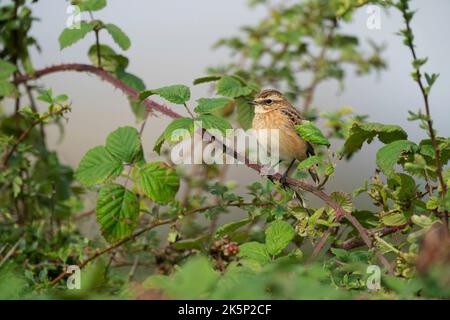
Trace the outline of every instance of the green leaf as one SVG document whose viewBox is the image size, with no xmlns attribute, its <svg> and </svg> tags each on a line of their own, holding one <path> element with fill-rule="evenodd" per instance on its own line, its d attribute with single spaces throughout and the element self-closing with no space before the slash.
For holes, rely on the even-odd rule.
<svg viewBox="0 0 450 320">
<path fill-rule="evenodd" d="M 194 122 L 192 118 L 180 118 L 172 121 L 166 128 L 164 132 L 164 139 L 170 143 L 176 143 L 183 140 L 193 135 L 194 129 Z"/>
<path fill-rule="evenodd" d="M 122 163 L 110 154 L 104 146 L 98 146 L 88 151 L 83 157 L 75 174 L 76 178 L 82 183 L 87 186 L 104 183 L 111 180 L 122 173 L 123 168 Z"/>
<path fill-rule="evenodd" d="M 152 95 L 156 94 L 168 101 L 177 104 L 183 104 L 187 102 L 190 98 L 190 90 L 188 86 L 182 85 L 172 85 L 153 90 L 149 90 L 142 92 L 139 97 L 141 101 Z"/>
<path fill-rule="evenodd" d="M 343 249 L 335 248 L 330 248 L 331 252 L 335 255 L 337 259 L 343 262 L 347 262 L 349 258 L 350 255 L 348 251 Z"/>
<path fill-rule="evenodd" d="M 115 42 L 121 49 L 125 51 L 128 50 L 131 45 L 131 42 L 128 36 L 117 26 L 109 23 L 109 24 L 104 25 L 107 31 L 111 36 Z"/>
<path fill-rule="evenodd" d="M 386 145 L 380 149 L 378 151 L 376 155 L 376 162 L 378 166 L 386 176 L 391 176 L 394 172 L 394 166 L 398 161 L 400 156 L 404 153 L 416 150 L 418 148 L 415 143 L 407 140 L 398 140 Z"/>
<path fill-rule="evenodd" d="M 146 112 L 146 108 L 142 103 L 142 102 L 137 101 L 132 98 L 129 97 L 129 103 L 132 111 L 136 118 L 136 121 L 140 122 L 141 121 L 144 119 Z"/>
<path fill-rule="evenodd" d="M 270 260 L 270 256 L 265 245 L 261 243 L 257 242 L 246 242 L 248 243 L 241 244 L 239 247 L 239 251 L 238 256 L 244 258 L 256 261 L 262 264 L 268 263 Z"/>
<path fill-rule="evenodd" d="M 43 90 L 45 89 L 39 91 L 39 96 L 37 96 L 37 100 L 39 100 L 51 104 L 54 102 L 53 99 L 53 93 L 51 88 L 47 90 Z"/>
<path fill-rule="evenodd" d="M 400 126 L 394 125 L 386 125 L 378 123 L 357 123 L 355 122 L 350 129 L 348 136 L 345 142 L 343 151 L 347 156 L 351 156 L 355 152 L 361 148 L 364 142 L 371 143 L 374 138 L 378 136 L 379 140 L 385 144 L 390 143 L 397 140 L 403 140 L 407 139 L 407 134 Z"/>
<path fill-rule="evenodd" d="M 221 95 L 229 97 L 234 98 L 241 96 L 245 96 L 248 95 L 252 93 L 252 88 L 246 86 L 240 81 L 234 77 L 228 76 L 223 76 L 219 81 L 217 85 L 217 92 L 220 96 Z"/>
<path fill-rule="evenodd" d="M 206 114 L 202 114 L 195 120 L 197 121 L 201 121 L 202 127 L 205 129 L 214 129 L 218 130 L 224 135 L 226 134 L 226 130 L 232 128 L 229 122 L 223 118 L 212 115 Z"/>
<path fill-rule="evenodd" d="M 97 202 L 96 210 L 97 220 L 101 228 L 103 236 L 110 242 L 114 242 L 132 234 L 136 227 L 139 214 L 139 201 L 136 195 L 122 186 L 115 184 L 105 185 L 100 191 Z"/>
<path fill-rule="evenodd" d="M 388 185 L 390 189 L 395 191 L 392 194 L 396 200 L 403 201 L 408 201 L 414 197 L 416 190 L 416 186 L 414 178 L 406 174 L 402 173 L 397 174 L 392 176 L 392 178 L 388 180 Z"/>
<path fill-rule="evenodd" d="M 203 256 L 197 256 L 190 259 L 172 276 L 172 280 L 163 288 L 169 297 L 188 299 L 201 299 L 216 285 L 219 275 L 213 268 L 209 259 Z"/>
<path fill-rule="evenodd" d="M 205 241 L 206 239 L 207 241 L 208 237 L 207 235 L 204 235 L 194 239 L 190 239 L 180 240 L 173 243 L 172 245 L 175 249 L 180 250 L 195 249 L 199 249 L 199 250 L 204 248 Z"/>
<path fill-rule="evenodd" d="M 425 77 L 428 85 L 430 87 L 432 87 L 437 79 L 439 78 L 439 74 L 434 74 L 434 73 L 430 75 L 427 73 L 425 73 Z"/>
<path fill-rule="evenodd" d="M 319 156 L 312 156 L 308 158 L 299 163 L 298 168 L 298 170 L 301 170 L 308 169 L 320 163 L 321 161 L 321 157 Z"/>
<path fill-rule="evenodd" d="M 404 214 L 400 213 L 396 213 L 394 214 L 385 216 L 381 219 L 383 223 L 387 226 L 399 226 L 403 225 L 407 223 L 407 219 Z"/>
<path fill-rule="evenodd" d="M 76 4 L 79 6 L 81 12 L 88 11 L 98 11 L 104 8 L 107 4 L 106 0 L 85 0 Z"/>
<path fill-rule="evenodd" d="M 152 163 L 148 163 L 140 167 L 138 180 L 139 186 L 143 193 L 156 202 L 162 204 L 166 204 L 173 200 L 179 188 L 180 183 L 179 178 L 174 169 L 162 162 L 154 162 Z"/>
<path fill-rule="evenodd" d="M 337 192 L 332 192 L 330 196 L 336 202 L 345 210 L 349 212 L 352 212 L 353 206 L 352 199 L 351 195 L 345 192 L 339 191 Z"/>
<path fill-rule="evenodd" d="M 136 90 L 137 91 L 141 91 L 145 90 L 145 85 L 143 81 L 143 80 L 136 76 L 127 72 L 122 69 L 118 69 L 116 72 L 116 77 L 130 87 Z"/>
<path fill-rule="evenodd" d="M 4 60 L 0 60 L 0 79 L 6 79 L 16 71 L 16 66 L 13 64 L 9 62 Z"/>
<path fill-rule="evenodd" d="M 198 113 L 205 114 L 211 113 L 218 110 L 222 108 L 233 101 L 232 99 L 226 98 L 202 98 L 197 100 L 198 104 L 198 106 L 193 110 Z"/>
<path fill-rule="evenodd" d="M 153 150 L 154 151 L 159 155 L 160 155 L 162 146 L 165 140 L 164 133 L 164 131 L 158 138 L 154 145 Z"/>
<path fill-rule="evenodd" d="M 295 233 L 294 228 L 288 223 L 284 221 L 278 220 L 271 223 L 265 232 L 266 238 L 266 243 L 267 251 L 272 255 L 276 255 L 280 253 L 291 241 L 294 237 Z"/>
<path fill-rule="evenodd" d="M 240 220 L 225 224 L 218 228 L 215 236 L 220 238 L 220 237 L 231 234 L 232 233 L 240 228 L 245 225 L 246 225 L 252 221 L 250 218 Z"/>
<path fill-rule="evenodd" d="M 195 85 L 201 84 L 204 83 L 216 81 L 221 79 L 221 76 L 204 76 L 206 77 L 201 77 L 194 80 L 193 83 Z"/>
<path fill-rule="evenodd" d="M 86 35 L 88 33 L 94 29 L 94 27 L 92 24 L 82 21 L 80 24 L 80 28 L 68 29 L 70 28 L 65 28 L 59 37 L 59 41 L 60 47 L 61 50 L 65 48 L 70 46 L 80 40 L 84 38 Z"/>
<path fill-rule="evenodd" d="M 241 127 L 246 130 L 250 129 L 252 127 L 252 123 L 254 116 L 254 107 L 249 104 L 245 101 L 240 99 L 237 103 L 237 120 Z"/>
<path fill-rule="evenodd" d="M 123 70 L 127 67 L 129 63 L 128 59 L 124 56 L 116 53 L 112 48 L 106 45 L 100 44 L 98 48 L 95 44 L 89 48 L 88 55 L 90 60 L 94 65 L 99 66 L 98 55 L 97 49 L 100 53 L 101 64 L 102 68 L 117 75 L 118 70 Z M 119 74 L 118 77 L 120 79 Z M 144 90 L 145 88 L 144 89 L 138 91 Z"/>
<path fill-rule="evenodd" d="M 304 140 L 314 144 L 330 146 L 330 142 L 325 137 L 321 131 L 321 130 L 311 123 L 307 123 L 300 125 L 296 126 L 297 131 Z"/>
<path fill-rule="evenodd" d="M 125 163 L 130 164 L 138 160 L 143 160 L 138 158 L 138 156 L 142 156 L 142 150 L 140 137 L 138 132 L 135 128 L 131 127 L 120 127 L 108 135 L 106 142 L 106 148 L 108 152 L 112 155 L 118 160 Z"/>
<path fill-rule="evenodd" d="M 4 96 L 8 96 L 14 92 L 15 90 L 15 86 L 8 81 L 0 79 L 0 97 Z"/>
<path fill-rule="evenodd" d="M 447 191 L 444 198 L 443 198 L 439 196 L 434 196 L 430 197 L 426 204 L 426 208 L 429 210 L 436 210 L 439 212 L 445 212 L 450 210 L 450 192 Z"/>
</svg>

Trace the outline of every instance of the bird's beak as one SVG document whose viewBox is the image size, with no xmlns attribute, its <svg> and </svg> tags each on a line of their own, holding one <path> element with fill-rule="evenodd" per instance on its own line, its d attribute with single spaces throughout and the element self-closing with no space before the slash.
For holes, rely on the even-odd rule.
<svg viewBox="0 0 450 320">
<path fill-rule="evenodd" d="M 256 101 L 250 100 L 252 101 L 248 101 L 248 105 L 249 104 L 254 106 L 257 105 Z"/>
</svg>

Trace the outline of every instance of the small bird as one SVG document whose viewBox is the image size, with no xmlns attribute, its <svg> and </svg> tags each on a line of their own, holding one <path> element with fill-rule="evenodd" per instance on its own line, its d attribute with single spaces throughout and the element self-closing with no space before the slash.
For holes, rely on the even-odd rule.
<svg viewBox="0 0 450 320">
<path fill-rule="evenodd" d="M 303 123 L 304 119 L 297 109 L 277 90 L 269 89 L 260 92 L 250 104 L 254 105 L 255 114 L 252 125 L 254 130 L 269 129 L 279 129 L 279 139 L 278 144 L 280 161 L 288 161 L 289 164 L 287 169 L 282 176 L 280 182 L 284 185 L 287 177 L 296 160 L 301 161 L 305 160 L 306 158 L 315 154 L 313 146 L 308 142 L 302 139 L 295 129 L 295 126 Z M 315 169 L 311 168 L 309 172 L 315 183 L 319 184 L 319 179 Z M 262 141 L 260 143 L 265 144 Z"/>
</svg>

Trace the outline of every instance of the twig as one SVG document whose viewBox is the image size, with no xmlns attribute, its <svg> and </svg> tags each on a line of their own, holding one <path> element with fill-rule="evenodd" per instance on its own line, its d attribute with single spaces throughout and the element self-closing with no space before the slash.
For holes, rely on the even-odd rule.
<svg viewBox="0 0 450 320">
<path fill-rule="evenodd" d="M 131 269 L 130 270 L 128 275 L 128 279 L 130 282 L 133 278 L 137 268 L 139 261 L 139 255 L 136 255 L 134 262 Z"/>
<path fill-rule="evenodd" d="M 97 59 L 98 64 L 99 68 L 102 68 L 101 52 L 100 45 L 99 34 L 100 28 L 99 30 L 98 25 L 96 25 L 94 30 L 95 36 L 96 49 Z M 95 21 L 92 11 L 89 11 L 90 19 L 91 17 L 91 22 Z"/>
<path fill-rule="evenodd" d="M 435 152 L 436 173 L 441 188 L 440 193 L 441 198 L 444 200 L 447 192 L 447 186 L 444 180 L 442 172 L 441 151 L 437 141 L 431 116 L 429 100 L 429 94 L 424 85 L 422 79 L 422 74 L 419 66 L 417 66 L 415 70 L 415 79 L 420 89 L 424 103 L 426 115 L 426 121 L 432 145 Z M 413 39 L 412 29 L 410 23 L 411 17 L 409 17 L 410 12 L 408 10 L 408 2 L 406 2 L 404 8 L 403 6 L 399 8 L 402 13 L 405 23 L 407 32 L 409 36 L 405 36 L 405 43 L 410 50 L 414 61 L 418 60 Z M 448 212 L 444 211 L 443 221 L 446 228 L 447 235 L 449 231 L 449 223 Z"/>
<path fill-rule="evenodd" d="M 95 209 L 91 209 L 91 210 L 86 211 L 78 214 L 74 216 L 73 220 L 78 220 L 86 217 L 91 215 L 95 213 Z"/>
<path fill-rule="evenodd" d="M 193 114 L 185 102 L 184 104 L 183 104 L 188 113 L 193 120 L 195 118 Z"/>
<path fill-rule="evenodd" d="M 34 111 L 32 112 L 38 113 L 38 110 L 37 105 L 32 92 L 32 88 L 27 84 L 25 86 L 27 95 L 29 99 L 31 108 Z M 45 137 L 44 125 L 41 121 L 40 125 L 40 129 L 41 137 L 43 145 L 45 145 L 46 144 Z"/>
<path fill-rule="evenodd" d="M 4 258 L 0 261 L 0 267 L 10 258 L 15 251 L 22 240 L 23 238 L 23 236 L 22 235 L 19 239 L 7 253 Z"/>
</svg>

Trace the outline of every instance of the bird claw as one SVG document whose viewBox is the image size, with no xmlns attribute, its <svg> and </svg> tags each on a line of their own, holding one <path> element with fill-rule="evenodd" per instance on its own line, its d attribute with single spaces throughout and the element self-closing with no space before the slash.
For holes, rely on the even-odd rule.
<svg viewBox="0 0 450 320">
<path fill-rule="evenodd" d="M 280 180 L 280 182 L 284 189 L 285 188 L 288 186 L 286 180 L 287 176 L 283 174 L 280 179 L 279 182 Z"/>
</svg>

